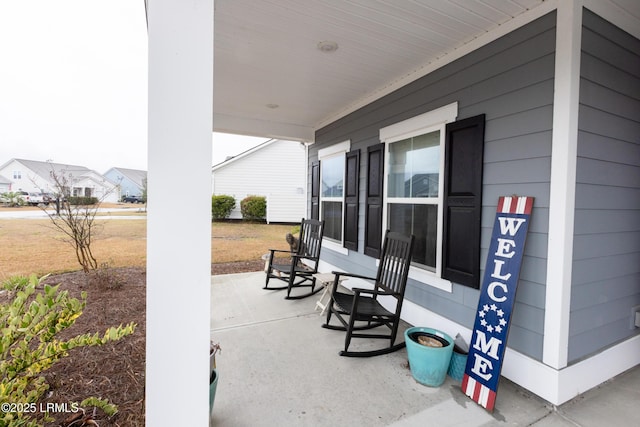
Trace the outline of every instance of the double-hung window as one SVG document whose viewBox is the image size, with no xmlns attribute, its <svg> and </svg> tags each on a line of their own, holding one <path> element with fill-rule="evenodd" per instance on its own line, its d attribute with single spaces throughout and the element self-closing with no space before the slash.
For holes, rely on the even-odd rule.
<svg viewBox="0 0 640 427">
<path fill-rule="evenodd" d="M 388 229 L 406 234 L 414 234 L 415 240 L 410 277 L 425 282 L 442 289 L 450 290 L 452 285 L 449 281 L 441 279 L 442 249 L 444 161 L 445 129 L 446 124 L 454 121 L 457 115 L 457 102 L 381 129 L 380 136 L 386 150 L 383 222 Z"/>
<path fill-rule="evenodd" d="M 344 231 L 343 228 L 344 221 L 345 161 L 345 154 L 349 151 L 350 145 L 349 140 L 341 143 L 319 150 L 320 170 L 320 218 L 325 221 L 323 244 L 344 253 L 343 242 Z"/>
<path fill-rule="evenodd" d="M 439 257 L 437 241 L 440 234 L 438 230 L 439 219 L 441 216 L 440 179 L 441 161 L 441 133 L 439 129 L 388 144 L 388 161 L 386 211 L 388 228 L 408 235 L 413 234 L 415 239 L 412 263 L 429 271 L 435 271 Z"/>
</svg>

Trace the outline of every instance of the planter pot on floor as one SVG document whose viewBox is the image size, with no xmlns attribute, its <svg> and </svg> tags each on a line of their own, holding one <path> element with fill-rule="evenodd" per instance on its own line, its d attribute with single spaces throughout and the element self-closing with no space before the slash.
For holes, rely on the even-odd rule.
<svg viewBox="0 0 640 427">
<path fill-rule="evenodd" d="M 211 342 L 210 353 L 210 393 L 209 397 L 210 417 L 212 416 L 217 385 L 219 376 L 217 372 L 216 366 L 216 362 L 215 357 L 217 352 L 221 349 L 219 344 Z"/>
<path fill-rule="evenodd" d="M 210 380 L 210 393 L 209 398 L 210 416 L 212 416 L 217 385 L 218 381 L 218 377 L 217 370 L 213 369 L 211 373 Z"/>
<path fill-rule="evenodd" d="M 405 330 L 405 340 L 410 368 L 412 375 L 416 381 L 424 385 L 432 387 L 439 387 L 445 380 L 451 359 L 454 345 L 451 337 L 444 333 L 434 329 L 422 327 L 413 327 Z"/>
<path fill-rule="evenodd" d="M 467 361 L 468 353 L 456 345 L 454 347 L 448 372 L 449 376 L 458 381 L 462 380 L 466 366 Z"/>
</svg>

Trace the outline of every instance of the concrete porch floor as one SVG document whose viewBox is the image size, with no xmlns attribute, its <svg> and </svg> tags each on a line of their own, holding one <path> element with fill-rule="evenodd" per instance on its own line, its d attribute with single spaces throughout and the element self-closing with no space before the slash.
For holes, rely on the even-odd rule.
<svg viewBox="0 0 640 427">
<path fill-rule="evenodd" d="M 211 425 L 223 427 L 243 426 L 389 426 L 402 427 L 435 425 L 442 426 L 571 426 L 638 425 L 640 418 L 640 367 L 636 367 L 559 407 L 555 407 L 506 379 L 501 379 L 493 414 L 488 413 L 460 391 L 460 383 L 448 377 L 442 387 L 432 388 L 416 383 L 408 369 L 406 349 L 391 354 L 370 358 L 347 358 L 337 355 L 344 342 L 344 333 L 321 328 L 324 318 L 314 308 L 320 294 L 300 300 L 284 300 L 284 291 L 263 291 L 264 272 L 212 276 L 211 337 L 222 346 L 222 352 L 217 357 L 219 379 Z M 351 347 L 362 346 L 362 339 L 355 339 Z"/>
</svg>

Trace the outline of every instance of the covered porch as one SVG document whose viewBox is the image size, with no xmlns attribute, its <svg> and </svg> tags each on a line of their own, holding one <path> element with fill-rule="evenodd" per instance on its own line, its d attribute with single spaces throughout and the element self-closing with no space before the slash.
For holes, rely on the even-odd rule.
<svg viewBox="0 0 640 427">
<path fill-rule="evenodd" d="M 372 358 L 345 358 L 338 355 L 344 341 L 344 333 L 321 328 L 324 318 L 315 307 L 317 296 L 299 300 L 284 300 L 284 291 L 266 291 L 262 289 L 264 272 L 212 276 L 211 284 L 211 303 L 216 307 L 211 316 L 211 338 L 222 346 L 222 352 L 216 357 L 219 377 L 211 426 L 322 426 L 353 425 L 409 427 L 430 425 L 455 426 L 525 425 L 530 426 L 574 426 L 627 425 L 640 416 L 636 403 L 640 396 L 640 368 L 635 368 L 557 408 L 503 377 L 499 388 L 495 412 L 490 414 L 462 393 L 459 382 L 448 376 L 443 385 L 435 389 L 415 382 L 408 368 L 406 350 Z"/>
<path fill-rule="evenodd" d="M 162 425 L 168 414 L 160 409 L 188 412 L 194 425 L 204 423 L 207 393 L 207 352 L 211 316 L 241 307 L 241 299 L 223 303 L 222 295 L 210 292 L 210 211 L 211 131 L 217 131 L 317 143 L 318 131 L 341 128 L 340 118 L 359 116 L 359 110 L 389 95 L 403 101 L 401 88 L 450 64 L 550 13 L 555 13 L 555 27 L 548 34 L 552 75 L 551 100 L 540 109 L 531 109 L 552 124 L 543 140 L 550 146 L 544 165 L 550 190 L 542 199 L 549 218 L 555 219 L 544 228 L 550 237 L 539 240 L 546 260 L 535 269 L 542 275 L 541 292 L 534 295 L 542 309 L 536 323 L 542 327 L 535 357 L 526 356 L 505 365 L 505 375 L 554 402 L 563 402 L 636 364 L 639 335 L 616 347 L 611 361 L 606 351 L 571 367 L 569 360 L 571 288 L 580 74 L 581 22 L 584 7 L 638 38 L 638 5 L 632 0 L 523 0 L 503 2 L 440 0 L 393 2 L 364 0 L 307 2 L 290 0 L 244 1 L 192 1 L 188 6 L 178 0 L 148 1 L 149 59 L 149 169 L 147 357 L 147 425 Z M 234 336 L 248 328 L 284 326 L 278 332 L 265 329 L 258 339 L 273 338 L 258 348 L 272 348 L 278 333 L 284 333 L 288 344 L 295 343 L 288 321 L 275 316 L 248 326 L 215 329 L 226 350 L 221 366 L 229 353 L 239 351 L 229 358 L 251 362 L 250 341 Z M 273 392 L 251 389 L 251 380 L 237 379 L 242 395 L 260 402 L 290 402 Z M 304 372 L 309 381 L 297 383 L 317 397 L 332 395 L 318 380 L 332 374 L 326 370 Z M 328 365 L 354 376 L 362 373 L 363 361 L 345 361 L 333 356 L 339 347 L 332 345 Z M 350 137 L 364 145 L 379 143 L 358 130 Z M 303 312 L 292 318 L 303 326 L 318 319 Z M 237 416 L 262 415 L 245 406 L 236 406 Z M 188 212 L 174 200 L 177 193 L 192 202 Z M 316 339 L 342 341 L 338 334 L 328 339 L 327 331 L 318 330 Z M 284 353 L 299 362 L 304 347 Z M 274 363 L 257 374 L 277 375 Z M 467 307 L 473 306 L 473 294 L 464 292 Z M 358 397 L 340 390 L 340 401 Z M 359 394 L 368 395 L 371 384 L 364 383 Z M 294 406 L 291 413 L 301 415 L 306 406 Z M 186 189 L 175 176 L 184 177 L 191 184 Z M 309 357 L 313 365 L 325 369 L 321 360 Z M 288 363 L 288 375 L 295 375 L 294 363 Z M 520 128 L 530 120 L 515 121 L 513 127 Z M 532 50 L 524 43 L 515 53 Z M 274 302 L 287 308 L 278 294 Z M 512 394 L 500 391 L 501 400 Z M 343 140 L 322 142 L 340 145 Z M 446 400 L 433 400 L 434 407 Z"/>
</svg>

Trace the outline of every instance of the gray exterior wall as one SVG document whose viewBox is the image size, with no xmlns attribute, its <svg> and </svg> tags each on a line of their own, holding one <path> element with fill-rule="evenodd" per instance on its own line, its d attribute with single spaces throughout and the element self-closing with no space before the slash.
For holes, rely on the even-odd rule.
<svg viewBox="0 0 640 427">
<path fill-rule="evenodd" d="M 577 171 L 573 267 L 569 347 L 569 362 L 575 361 L 635 334 L 640 330 L 631 328 L 631 308 L 640 304 L 640 40 L 636 39 L 585 9 L 583 21 Z"/>
<path fill-rule="evenodd" d="M 379 129 L 456 101 L 459 106 L 458 120 L 484 113 L 486 117 L 483 190 L 481 265 L 484 270 L 498 196 L 516 194 L 536 197 L 510 330 L 509 346 L 538 360 L 542 358 L 550 172 L 555 37 L 555 11 L 463 57 L 347 116 L 319 130 L 316 134 L 316 143 L 310 147 L 310 162 L 317 160 L 318 150 L 349 139 L 352 149 L 361 149 L 365 153 L 368 146 L 379 143 Z M 409 281 L 406 298 L 428 309 L 472 329 L 479 295 L 478 290 L 454 284 L 452 293 L 444 292 L 416 281 Z M 366 274 L 375 274 L 375 260 L 363 254 L 364 240 L 364 208 L 366 185 L 366 156 L 361 155 L 360 188 L 359 252 L 350 251 L 348 257 L 323 248 L 322 260 L 349 271 Z"/>
</svg>

